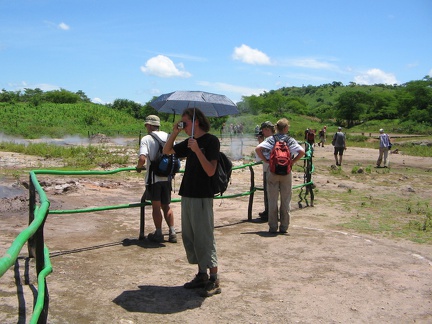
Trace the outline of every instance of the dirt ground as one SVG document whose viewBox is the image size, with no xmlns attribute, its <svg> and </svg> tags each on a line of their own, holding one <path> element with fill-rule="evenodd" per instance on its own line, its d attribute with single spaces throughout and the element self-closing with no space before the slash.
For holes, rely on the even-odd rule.
<svg viewBox="0 0 432 324">
<path fill-rule="evenodd" d="M 257 221 L 258 214 L 263 208 L 263 193 L 258 191 L 254 198 L 252 223 L 246 220 L 249 197 L 215 200 L 215 233 L 218 252 L 222 293 L 207 299 L 201 297 L 194 291 L 186 290 L 181 286 L 196 274 L 196 266 L 187 263 L 181 239 L 180 203 L 172 203 L 180 242 L 159 244 L 138 240 L 139 226 L 139 208 L 133 208 L 65 215 L 50 214 L 45 224 L 45 241 L 50 251 L 53 270 L 47 280 L 50 298 L 48 322 L 53 323 L 367 323 L 432 323 L 432 246 L 343 230 L 338 225 L 356 216 L 356 208 L 337 201 L 337 195 L 332 199 L 320 196 L 320 191 L 343 192 L 348 188 L 373 195 L 384 190 L 390 195 L 404 196 L 416 194 L 425 199 L 432 197 L 432 159 L 395 154 L 390 155 L 390 172 L 373 169 L 372 174 L 361 181 L 349 176 L 350 170 L 357 165 L 375 165 L 378 150 L 350 148 L 346 151 L 342 167 L 349 174 L 343 179 L 331 176 L 330 169 L 334 163 L 332 146 L 315 147 L 313 180 L 316 186 L 314 207 L 299 208 L 296 189 L 293 197 L 291 226 L 287 235 L 268 235 L 268 224 Z M 123 176 L 58 178 L 51 176 L 38 176 L 51 203 L 50 210 L 58 210 L 115 205 L 139 202 L 143 189 L 143 179 L 126 172 Z M 28 259 L 25 245 L 18 261 L 0 280 L 0 323 L 27 323 L 31 318 L 33 297 L 37 288 L 33 260 Z M 0 256 L 4 256 L 12 241 L 25 228 L 28 221 L 27 193 L 20 187 L 27 179 L 21 177 L 21 185 L 9 173 L 2 172 L 0 184 L 5 192 L 14 194 L 1 199 L 0 216 Z M 4 170 L 61 165 L 61 161 L 48 160 L 0 151 L 0 167 Z M 234 171 L 231 185 L 227 194 L 247 191 L 250 184 L 250 174 L 247 168 Z M 147 206 L 145 235 L 155 228 Z M 254 167 L 256 184 L 261 186 L 262 166 Z M 222 150 L 231 153 L 239 148 L 223 142 Z M 298 171 L 294 174 L 295 184 L 303 183 L 303 175 Z M 252 152 L 253 141 L 241 148 L 246 155 Z M 177 197 L 180 179 L 176 179 L 173 198 Z M 404 174 L 407 168 L 420 170 L 416 173 Z"/>
</svg>

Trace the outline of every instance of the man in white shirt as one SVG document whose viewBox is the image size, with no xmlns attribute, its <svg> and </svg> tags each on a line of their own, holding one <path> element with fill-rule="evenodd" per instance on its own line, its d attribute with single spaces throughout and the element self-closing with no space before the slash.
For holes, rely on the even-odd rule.
<svg viewBox="0 0 432 324">
<path fill-rule="evenodd" d="M 141 172 L 144 165 L 147 171 L 145 177 L 146 188 L 144 194 L 145 200 L 150 200 L 152 204 L 152 216 L 156 228 L 155 232 L 148 235 L 148 240 L 159 243 L 164 242 L 164 237 L 162 231 L 162 211 L 166 222 L 169 227 L 169 242 L 173 243 L 177 243 L 176 232 L 174 226 L 174 218 L 172 209 L 170 208 L 171 196 L 171 179 L 155 175 L 151 170 L 151 163 L 157 159 L 162 150 L 158 141 L 152 135 L 157 136 L 161 141 L 166 142 L 168 138 L 168 133 L 159 130 L 160 124 L 159 116 L 154 115 L 150 115 L 146 117 L 145 124 L 148 134 L 143 137 L 140 144 L 139 157 L 137 165 L 137 172 Z"/>
<path fill-rule="evenodd" d="M 384 168 L 388 168 L 389 164 L 388 154 L 390 143 L 390 138 L 388 134 L 384 133 L 384 132 L 383 128 L 379 130 L 380 133 L 379 138 L 380 142 L 379 151 L 379 156 L 377 160 L 377 168 L 381 167 L 381 164 L 384 157 Z"/>
</svg>

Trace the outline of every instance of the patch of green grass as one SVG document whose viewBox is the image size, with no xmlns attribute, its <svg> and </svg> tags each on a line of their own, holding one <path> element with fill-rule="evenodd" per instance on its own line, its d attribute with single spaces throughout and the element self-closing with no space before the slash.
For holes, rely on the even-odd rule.
<svg viewBox="0 0 432 324">
<path fill-rule="evenodd" d="M 370 165 L 366 167 L 362 167 L 361 165 L 356 165 L 358 166 L 354 166 L 351 171 L 352 174 L 358 174 L 360 175 L 365 173 L 369 174 L 371 173 L 372 167 Z"/>
<path fill-rule="evenodd" d="M 419 143 L 424 142 L 432 142 L 432 137 L 428 136 L 423 136 L 413 139 L 409 139 L 405 138 L 400 140 L 398 139 L 393 139 L 392 141 L 393 143 L 392 150 L 398 149 L 402 153 L 406 155 L 426 157 L 432 157 L 432 147 L 425 144 L 420 145 Z M 347 137 L 347 147 L 358 147 L 365 148 L 378 149 L 379 144 L 378 140 L 369 140 L 369 137 L 363 136 L 358 136 L 352 135 Z"/>
<path fill-rule="evenodd" d="M 53 144 L 43 143 L 31 143 L 27 145 L 7 142 L 0 142 L 0 150 L 20 153 L 29 155 L 40 156 L 47 158 L 55 158 L 62 159 L 65 167 L 74 168 L 80 168 L 95 167 L 101 165 L 128 165 L 129 157 L 126 153 L 126 148 L 121 148 L 115 149 L 102 146 L 95 146 L 91 145 L 85 146 L 61 146 Z"/>
<path fill-rule="evenodd" d="M 423 145 L 416 144 L 416 142 L 412 142 L 410 143 L 402 143 L 397 145 L 392 148 L 393 149 L 397 148 L 405 154 L 408 155 L 426 157 L 432 157 L 432 148 L 431 146 Z"/>
<path fill-rule="evenodd" d="M 354 196 L 349 194 L 350 205 L 353 209 L 357 209 L 357 215 L 346 222 L 339 225 L 340 227 L 362 233 L 397 238 L 407 239 L 415 242 L 422 243 L 432 244 L 432 209 L 428 201 L 419 198 L 414 195 L 406 198 L 385 195 L 377 196 Z M 342 193 L 337 197 L 340 199 L 345 195 Z"/>
</svg>

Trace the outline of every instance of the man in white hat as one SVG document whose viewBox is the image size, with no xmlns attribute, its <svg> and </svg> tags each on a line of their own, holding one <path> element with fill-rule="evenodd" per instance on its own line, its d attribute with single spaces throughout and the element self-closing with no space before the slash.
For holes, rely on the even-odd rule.
<svg viewBox="0 0 432 324">
<path fill-rule="evenodd" d="M 168 133 L 159 130 L 160 124 L 160 120 L 158 116 L 154 115 L 148 115 L 145 120 L 145 125 L 148 134 L 143 137 L 140 144 L 139 157 L 136 168 L 139 173 L 145 164 L 147 172 L 145 178 L 146 188 L 144 194 L 145 200 L 150 200 L 152 204 L 152 216 L 156 229 L 154 233 L 148 234 L 148 240 L 159 243 L 164 242 L 164 237 L 162 231 L 162 211 L 166 222 L 169 227 L 169 242 L 173 243 L 177 243 L 176 232 L 174 226 L 174 218 L 172 209 L 170 208 L 171 196 L 171 179 L 153 174 L 151 174 L 151 163 L 157 159 L 162 149 L 159 150 L 160 143 L 152 136 L 157 136 L 164 144 L 168 138 Z"/>
<path fill-rule="evenodd" d="M 384 129 L 380 129 L 379 132 L 380 133 L 379 138 L 380 142 L 379 151 L 379 156 L 377 160 L 377 164 L 376 167 L 378 168 L 380 167 L 384 157 L 384 168 L 388 168 L 389 164 L 388 153 L 390 145 L 390 138 L 388 134 L 384 133 Z"/>
</svg>

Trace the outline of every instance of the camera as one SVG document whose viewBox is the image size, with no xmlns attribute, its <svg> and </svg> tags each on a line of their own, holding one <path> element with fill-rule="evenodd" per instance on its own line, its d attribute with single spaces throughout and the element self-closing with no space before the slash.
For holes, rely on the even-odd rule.
<svg viewBox="0 0 432 324">
<path fill-rule="evenodd" d="M 180 121 L 179 123 L 178 121 L 177 127 L 180 129 L 182 129 L 186 126 L 184 122 Z"/>
</svg>

